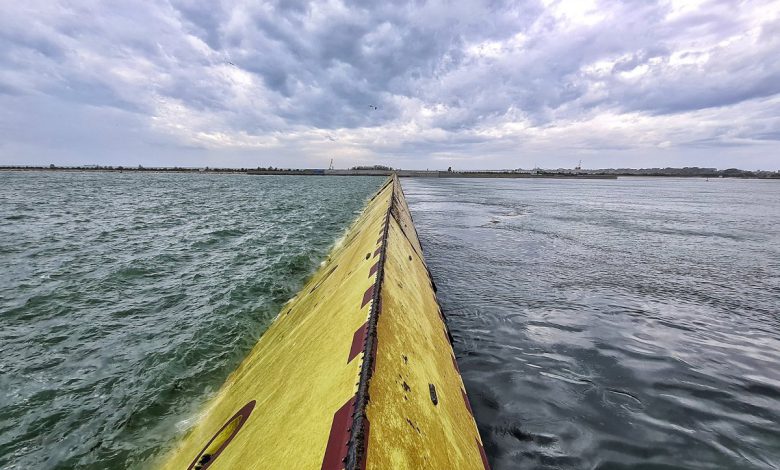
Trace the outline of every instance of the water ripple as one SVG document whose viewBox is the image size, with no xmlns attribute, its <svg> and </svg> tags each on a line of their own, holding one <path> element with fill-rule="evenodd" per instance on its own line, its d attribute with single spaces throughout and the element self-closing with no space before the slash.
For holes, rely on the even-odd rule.
<svg viewBox="0 0 780 470">
<path fill-rule="evenodd" d="M 0 252 L 4 269 L 0 270 L 0 379 L 0 468 L 18 469 L 91 468 L 140 468 L 180 431 L 250 349 L 284 302 L 295 294 L 369 196 L 380 186 L 382 178 L 254 177 L 235 175 L 183 175 L 68 173 L 0 173 Z"/>
<path fill-rule="evenodd" d="M 780 289 L 780 225 L 780 186 L 775 182 L 728 180 L 707 183 L 697 180 L 622 179 L 615 181 L 451 180 L 403 180 L 403 184 L 455 343 L 455 349 L 493 469 L 540 468 L 684 468 L 753 469 L 780 468 L 780 441 L 776 427 L 780 419 Z"/>
</svg>

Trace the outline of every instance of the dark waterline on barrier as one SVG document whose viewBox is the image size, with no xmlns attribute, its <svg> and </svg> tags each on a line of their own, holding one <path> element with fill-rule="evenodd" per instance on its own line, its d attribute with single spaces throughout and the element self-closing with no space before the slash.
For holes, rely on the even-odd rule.
<svg viewBox="0 0 780 470">
<path fill-rule="evenodd" d="M 442 180 L 409 179 L 402 182 L 455 342 L 455 349 L 485 445 L 494 469 L 672 468 L 763 469 L 780 467 L 780 183 L 771 180 L 621 179 L 616 181 Z"/>
<path fill-rule="evenodd" d="M 215 392 L 256 341 L 285 301 L 294 295 L 385 178 L 379 177 L 291 177 L 275 176 L 22 172 L 0 172 L 0 449 L 0 469 L 110 469 L 143 468 L 193 420 L 209 395 Z"/>
</svg>

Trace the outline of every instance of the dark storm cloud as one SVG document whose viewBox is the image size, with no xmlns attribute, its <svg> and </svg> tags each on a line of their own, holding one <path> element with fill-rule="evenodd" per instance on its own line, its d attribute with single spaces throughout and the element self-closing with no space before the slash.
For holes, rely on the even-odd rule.
<svg viewBox="0 0 780 470">
<path fill-rule="evenodd" d="M 115 109 L 145 123 L 148 142 L 179 142 L 182 148 L 258 149 L 287 147 L 299 152 L 314 152 L 323 132 L 339 132 L 339 147 L 326 151 L 355 152 L 356 157 L 443 154 L 462 157 L 483 151 L 509 155 L 520 147 L 536 153 L 561 149 L 617 150 L 639 145 L 652 150 L 710 145 L 726 149 L 756 141 L 775 141 L 780 89 L 780 12 L 775 2 L 758 0 L 738 3 L 725 0 L 675 2 L 635 0 L 618 2 L 569 0 L 425 2 L 297 1 L 268 2 L 173 0 L 140 5 L 129 1 L 102 3 L 36 2 L 11 4 L 0 19 L 0 97 L 18 113 L 25 113 L 22 96 L 46 97 L 75 106 Z M 685 127 L 696 126 L 696 132 L 688 136 Z M 739 124 L 728 117 L 739 112 Z"/>
<path fill-rule="evenodd" d="M 177 11 L 185 25 L 186 30 L 203 41 L 211 48 L 215 50 L 219 50 L 223 47 L 220 31 L 220 26 L 225 20 L 227 16 L 222 4 L 215 2 L 208 2 L 185 0 L 173 0 L 171 3 L 172 7 Z"/>
</svg>

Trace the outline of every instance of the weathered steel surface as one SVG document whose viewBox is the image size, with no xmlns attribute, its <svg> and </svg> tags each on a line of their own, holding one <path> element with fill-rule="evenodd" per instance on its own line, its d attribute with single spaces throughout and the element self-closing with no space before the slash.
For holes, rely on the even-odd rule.
<svg viewBox="0 0 780 470">
<path fill-rule="evenodd" d="M 481 441 L 467 402 L 465 391 L 456 363 L 444 320 L 438 305 L 412 222 L 401 191 L 397 185 L 390 221 L 381 291 L 377 334 L 378 338 L 374 373 L 370 381 L 367 413 L 370 429 L 367 451 L 367 468 L 378 469 L 418 468 L 447 469 L 482 469 L 486 467 Z"/>
<path fill-rule="evenodd" d="M 468 403 L 414 227 L 397 178 L 393 177 L 382 187 L 318 271 L 296 297 L 289 302 L 236 371 L 230 377 L 193 426 L 160 465 L 166 469 L 266 469 L 421 468 L 486 468 L 481 442 Z"/>
</svg>

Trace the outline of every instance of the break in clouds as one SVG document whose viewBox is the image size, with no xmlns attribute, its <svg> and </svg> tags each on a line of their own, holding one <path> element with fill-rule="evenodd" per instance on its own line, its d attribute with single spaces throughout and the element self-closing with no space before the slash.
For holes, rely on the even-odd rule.
<svg viewBox="0 0 780 470">
<path fill-rule="evenodd" d="M 582 158 L 585 167 L 628 166 L 702 166 L 777 169 L 780 163 L 780 4 L 776 0 L 754 1 L 586 1 L 582 0 L 409 2 L 269 2 L 190 0 L 159 2 L 60 2 L 46 1 L 7 2 L 0 17 L 0 164 L 95 164 L 219 166 L 327 166 L 331 157 L 340 168 L 365 163 L 410 168 L 463 168 L 572 167 Z"/>
</svg>

